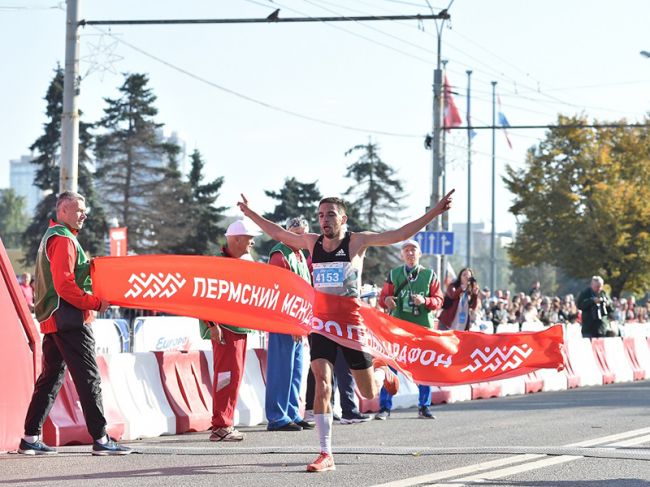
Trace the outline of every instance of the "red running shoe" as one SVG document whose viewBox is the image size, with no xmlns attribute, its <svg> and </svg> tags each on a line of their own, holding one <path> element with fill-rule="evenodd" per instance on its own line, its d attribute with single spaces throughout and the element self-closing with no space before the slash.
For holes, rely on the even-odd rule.
<svg viewBox="0 0 650 487">
<path fill-rule="evenodd" d="M 384 370 L 385 374 L 383 385 L 384 387 L 390 395 L 394 395 L 398 392 L 400 384 L 398 376 L 382 361 L 378 359 L 373 360 L 373 365 L 375 369 L 380 368 Z"/>
<path fill-rule="evenodd" d="M 332 471 L 336 470 L 332 454 L 321 452 L 318 458 L 312 463 L 307 466 L 307 472 L 319 472 Z"/>
</svg>

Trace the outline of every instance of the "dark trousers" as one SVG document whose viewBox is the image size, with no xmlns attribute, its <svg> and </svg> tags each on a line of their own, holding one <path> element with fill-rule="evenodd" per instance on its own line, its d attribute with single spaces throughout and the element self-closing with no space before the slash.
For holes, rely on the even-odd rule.
<svg viewBox="0 0 650 487">
<path fill-rule="evenodd" d="M 95 354 L 95 340 L 90 326 L 83 326 L 81 329 L 45 334 L 42 343 L 42 371 L 36 382 L 33 395 L 25 418 L 25 435 L 40 435 L 45 421 L 61 388 L 65 375 L 66 365 L 69 370 L 77 391 L 88 431 L 94 440 L 102 438 L 106 433 L 106 422 L 103 411 L 101 392 L 101 380 Z"/>
<path fill-rule="evenodd" d="M 337 356 L 332 379 L 332 391 L 338 387 L 340 398 L 342 414 L 346 418 L 360 413 L 354 400 L 355 394 L 355 388 L 354 380 L 346 360 L 339 347 L 337 350 Z M 307 379 L 306 401 L 305 410 L 313 410 L 313 404 L 315 393 L 315 380 L 310 367 Z M 331 399 L 332 408 L 334 404 L 334 392 L 332 392 Z"/>
</svg>

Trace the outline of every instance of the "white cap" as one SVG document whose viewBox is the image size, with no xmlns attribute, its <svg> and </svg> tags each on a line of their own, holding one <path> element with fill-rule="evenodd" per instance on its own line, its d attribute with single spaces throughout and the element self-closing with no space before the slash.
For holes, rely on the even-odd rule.
<svg viewBox="0 0 650 487">
<path fill-rule="evenodd" d="M 261 234 L 261 232 L 255 224 L 249 220 L 245 219 L 241 220 L 237 220 L 229 225 L 226 231 L 226 236 L 257 236 Z"/>
<path fill-rule="evenodd" d="M 420 250 L 420 246 L 418 242 L 417 241 L 413 239 L 411 239 L 404 241 L 401 245 L 401 249 L 403 249 L 407 247 L 408 246 L 413 246 L 417 249 Z"/>
</svg>

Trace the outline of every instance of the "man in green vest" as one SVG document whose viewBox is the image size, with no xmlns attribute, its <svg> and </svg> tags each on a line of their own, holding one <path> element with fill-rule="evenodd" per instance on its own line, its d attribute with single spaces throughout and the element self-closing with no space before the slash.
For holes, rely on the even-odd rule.
<svg viewBox="0 0 650 487">
<path fill-rule="evenodd" d="M 234 418 L 239 390 L 244 374 L 248 329 L 229 325 L 200 321 L 200 328 L 201 336 L 206 339 L 211 339 L 213 354 L 213 363 L 214 377 L 212 390 L 213 410 L 210 441 L 238 442 L 244 440 L 244 434 L 234 428 Z M 250 253 L 254 244 L 254 237 L 260 233 L 249 220 L 237 220 L 228 226 L 226 233 L 227 244 L 217 256 L 248 260 L 253 260 Z"/>
<path fill-rule="evenodd" d="M 86 220 L 85 198 L 78 193 L 67 191 L 58 196 L 56 206 L 56 220 L 52 220 L 40 243 L 36 260 L 35 279 L 35 314 L 44 335 L 42 342 L 42 371 L 36 383 L 25 421 L 25 436 L 21 440 L 18 452 L 27 455 L 49 455 L 58 453 L 40 440 L 43 424 L 51 409 L 62 385 L 67 367 L 76 387 L 88 431 L 93 439 L 92 455 L 125 455 L 131 453 L 131 449 L 120 445 L 106 434 L 106 420 L 104 416 L 101 393 L 101 378 L 96 360 L 94 335 L 90 326 L 96 312 L 104 312 L 110 303 L 93 295 L 90 276 L 90 261 L 77 240 L 77 235 Z"/>
<path fill-rule="evenodd" d="M 401 256 L 404 264 L 391 270 L 388 275 L 380 295 L 379 302 L 389 311 L 392 316 L 417 324 L 429 329 L 433 328 L 435 311 L 442 306 L 443 298 L 438 278 L 433 270 L 424 267 L 419 264 L 421 253 L 419 243 L 415 240 L 406 240 L 401 247 Z M 429 409 L 431 402 L 431 386 L 418 385 L 419 393 L 418 405 L 420 418 L 429 419 L 436 419 Z M 389 417 L 392 406 L 392 397 L 383 386 L 380 395 L 380 410 L 375 419 L 384 420 Z"/>
<path fill-rule="evenodd" d="M 294 336 L 278 333 L 268 333 L 268 348 L 265 401 L 265 409 L 268 422 L 267 430 L 272 431 L 300 431 L 304 429 L 313 429 L 314 425 L 305 421 L 299 414 L 299 398 L 303 372 L 303 336 Z M 311 276 L 307 256 L 304 250 L 292 248 L 282 243 L 277 243 L 270 252 L 269 264 L 284 268 L 298 275 L 311 285 Z M 285 227 L 288 231 L 300 235 L 308 231 L 308 223 L 303 217 L 290 218 Z"/>
</svg>

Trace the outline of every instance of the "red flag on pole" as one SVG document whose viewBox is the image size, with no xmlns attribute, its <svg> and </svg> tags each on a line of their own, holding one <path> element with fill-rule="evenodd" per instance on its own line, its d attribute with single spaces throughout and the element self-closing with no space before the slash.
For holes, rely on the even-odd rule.
<svg viewBox="0 0 650 487">
<path fill-rule="evenodd" d="M 444 83 L 444 110 L 443 125 L 444 129 L 448 130 L 452 127 L 456 127 L 462 125 L 462 120 L 458 109 L 453 99 L 451 89 L 446 75 L 445 74 Z"/>
<path fill-rule="evenodd" d="M 127 227 L 109 228 L 110 252 L 110 256 L 127 256 Z"/>
</svg>

